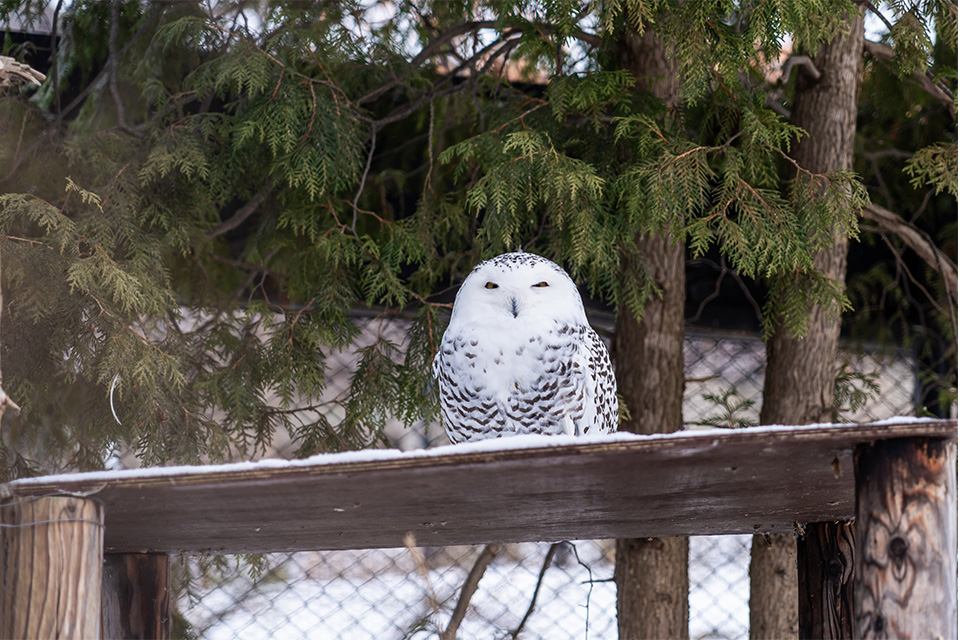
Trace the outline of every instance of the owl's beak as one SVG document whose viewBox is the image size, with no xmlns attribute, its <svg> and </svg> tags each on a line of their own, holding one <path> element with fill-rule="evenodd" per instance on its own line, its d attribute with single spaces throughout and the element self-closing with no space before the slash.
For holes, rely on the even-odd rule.
<svg viewBox="0 0 960 640">
<path fill-rule="evenodd" d="M 510 311 L 515 319 L 518 315 L 519 311 L 517 298 L 513 295 L 510 299 Z"/>
</svg>

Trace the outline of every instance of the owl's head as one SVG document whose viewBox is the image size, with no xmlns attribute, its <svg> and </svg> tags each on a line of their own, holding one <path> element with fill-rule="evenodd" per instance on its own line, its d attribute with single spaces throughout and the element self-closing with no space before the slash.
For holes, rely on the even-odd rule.
<svg viewBox="0 0 960 640">
<path fill-rule="evenodd" d="M 517 252 L 503 254 L 478 264 L 466 278 L 457 294 L 450 323 L 464 320 L 496 323 L 527 322 L 545 320 L 558 320 L 568 324 L 588 324 L 579 292 L 569 275 L 557 264 L 536 254 Z"/>
</svg>

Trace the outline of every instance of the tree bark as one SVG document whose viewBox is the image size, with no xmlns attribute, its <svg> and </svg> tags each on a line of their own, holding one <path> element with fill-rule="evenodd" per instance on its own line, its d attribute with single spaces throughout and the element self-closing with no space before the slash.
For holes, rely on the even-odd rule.
<svg viewBox="0 0 960 640">
<path fill-rule="evenodd" d="M 632 417 L 621 429 L 637 433 L 671 432 L 682 429 L 683 367 L 683 314 L 685 294 L 685 252 L 682 243 L 671 242 L 665 233 L 638 238 L 638 246 L 646 259 L 644 265 L 662 292 L 662 297 L 649 299 L 639 322 L 627 308 L 617 309 L 617 328 L 614 340 L 614 353 L 619 391 Z M 688 541 L 685 537 L 618 540 L 615 575 L 618 593 L 617 597 L 619 637 L 623 640 L 646 638 L 684 638 L 689 636 L 688 609 Z M 637 78 L 640 87 L 650 91 L 672 109 L 678 105 L 678 69 L 670 49 L 648 29 L 642 36 L 628 28 L 618 47 L 618 61 Z"/>
<path fill-rule="evenodd" d="M 755 535 L 753 539 L 750 567 L 751 586 L 749 601 L 750 625 L 750 637 L 761 639 L 797 637 L 798 621 L 796 565 L 796 543 L 793 535 L 789 534 Z"/>
<path fill-rule="evenodd" d="M 858 11 L 851 16 L 849 33 L 823 46 L 814 58 L 814 64 L 822 73 L 818 81 L 802 74 L 798 77 L 792 114 L 793 122 L 809 134 L 799 140 L 792 155 L 800 166 L 815 173 L 852 168 L 857 107 L 863 44 L 863 15 Z M 835 406 L 834 390 L 836 377 L 840 318 L 837 308 L 815 305 L 809 309 L 807 334 L 801 339 L 790 335 L 780 326 L 767 343 L 767 361 L 760 424 L 805 424 L 832 420 Z M 796 567 L 796 545 L 792 534 L 755 538 L 751 569 L 750 638 L 798 636 L 798 610 L 797 571 L 783 571 L 783 567 Z M 845 237 L 838 237 L 832 246 L 814 255 L 814 267 L 829 277 L 842 282 L 845 276 L 848 243 Z M 821 599 L 821 593 L 803 597 Z"/>
</svg>

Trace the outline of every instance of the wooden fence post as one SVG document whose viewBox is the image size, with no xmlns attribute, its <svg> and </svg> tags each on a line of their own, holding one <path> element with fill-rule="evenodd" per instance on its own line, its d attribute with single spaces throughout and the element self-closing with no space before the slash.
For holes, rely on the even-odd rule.
<svg viewBox="0 0 960 640">
<path fill-rule="evenodd" d="M 97 501 L 75 497 L 55 496 L 51 497 L 24 498 L 0 506 L 0 638 L 46 639 L 50 638 L 83 640 L 100 637 L 100 620 L 103 542 L 103 508 Z"/>
<path fill-rule="evenodd" d="M 881 441 L 858 447 L 855 456 L 856 492 L 856 541 L 855 626 L 858 637 L 867 638 L 908 637 L 913 638 L 957 638 L 957 441 L 929 438 L 904 438 Z"/>
<path fill-rule="evenodd" d="M 111 639 L 165 639 L 171 636 L 171 607 L 172 599 L 170 558 L 165 554 L 109 554 L 105 556 L 103 583 L 103 637 Z"/>
<path fill-rule="evenodd" d="M 855 537 L 855 524 L 850 522 L 820 522 L 807 524 L 803 533 L 798 539 L 799 638 L 820 638 L 834 640 L 853 638 L 854 606 L 854 579 L 856 552 Z"/>
</svg>

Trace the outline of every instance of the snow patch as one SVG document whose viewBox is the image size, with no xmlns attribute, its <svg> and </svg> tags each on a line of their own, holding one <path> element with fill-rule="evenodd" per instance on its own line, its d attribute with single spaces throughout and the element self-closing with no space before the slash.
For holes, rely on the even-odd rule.
<svg viewBox="0 0 960 640">
<path fill-rule="evenodd" d="M 222 473 L 232 473 L 256 470 L 290 468 L 424 458 L 464 454 L 565 447 L 576 445 L 680 439 L 709 439 L 734 433 L 745 434 L 797 432 L 831 429 L 848 429 L 859 425 L 821 423 L 801 426 L 769 425 L 734 429 L 711 428 L 687 430 L 673 433 L 642 435 L 623 432 L 582 436 L 521 435 L 408 451 L 393 449 L 375 449 L 319 454 L 308 458 L 293 460 L 269 458 L 253 462 L 244 462 L 209 465 L 188 465 L 59 474 L 19 479 L 6 484 L 6 490 L 37 484 L 55 484 L 60 482 L 95 481 Z M 894 417 L 860 426 L 871 427 L 910 423 L 937 422 L 930 418 Z"/>
</svg>

